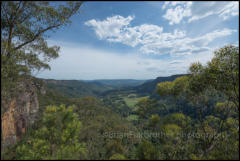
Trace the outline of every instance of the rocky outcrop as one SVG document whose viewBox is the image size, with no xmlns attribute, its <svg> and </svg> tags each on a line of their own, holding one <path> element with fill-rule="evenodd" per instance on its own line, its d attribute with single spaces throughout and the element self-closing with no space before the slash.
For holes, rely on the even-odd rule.
<svg viewBox="0 0 240 161">
<path fill-rule="evenodd" d="M 35 121 L 37 117 L 39 106 L 37 94 L 37 92 L 40 89 L 41 92 L 44 93 L 44 90 L 38 86 L 40 85 L 35 82 L 29 83 L 30 82 L 26 83 L 22 83 L 19 85 L 21 90 L 12 100 L 4 105 L 8 110 L 1 116 L 2 134 L 2 146 L 4 147 L 10 144 L 14 144 L 17 140 L 21 138 L 22 136 Z"/>
</svg>

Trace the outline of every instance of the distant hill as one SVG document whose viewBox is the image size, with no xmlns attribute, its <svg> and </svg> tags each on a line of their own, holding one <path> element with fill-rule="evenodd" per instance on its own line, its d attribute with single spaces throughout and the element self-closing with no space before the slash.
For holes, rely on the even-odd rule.
<svg viewBox="0 0 240 161">
<path fill-rule="evenodd" d="M 81 97 L 90 96 L 98 97 L 103 92 L 111 89 L 113 89 L 102 84 L 93 82 L 87 82 L 76 80 L 59 80 L 49 79 L 45 79 L 46 85 L 48 88 L 56 91 L 61 93 L 65 96 L 67 96 L 73 98 Z"/>
<path fill-rule="evenodd" d="M 179 77 L 186 75 L 187 74 L 177 74 L 179 75 L 174 75 L 166 77 L 158 77 L 155 79 L 151 81 L 149 81 L 145 83 L 143 83 L 143 84 L 133 88 L 137 93 L 145 94 L 149 95 L 153 95 L 151 94 L 155 93 L 156 87 L 158 83 L 168 81 L 172 81 Z"/>
<path fill-rule="evenodd" d="M 112 88 L 116 88 L 131 87 L 140 85 L 146 82 L 146 81 L 150 81 L 148 80 L 143 80 L 127 79 L 98 79 L 100 80 L 95 80 L 87 81 L 85 82 L 98 83 L 99 83 L 108 87 Z"/>
<path fill-rule="evenodd" d="M 168 77 L 157 77 L 156 79 L 150 80 L 145 80 L 123 79 L 119 79 L 113 80 L 109 79 L 93 80 L 62 80 L 46 79 L 42 79 L 46 82 L 46 86 L 50 89 L 63 94 L 65 96 L 73 98 L 84 97 L 89 96 L 98 97 L 102 97 L 108 95 L 119 93 L 135 93 L 139 95 L 142 95 L 157 96 L 157 95 L 155 91 L 156 87 L 159 82 L 170 81 L 172 81 L 178 77 L 182 76 L 187 74 L 181 74 L 177 75 L 173 75 Z"/>
<path fill-rule="evenodd" d="M 156 87 L 158 83 L 166 81 L 172 81 L 181 76 L 187 75 L 185 74 L 180 74 L 178 75 L 174 75 L 166 77 L 158 77 L 155 79 L 151 80 L 147 80 L 143 83 L 139 85 L 135 86 L 123 87 L 118 89 L 114 89 L 106 91 L 103 93 L 101 94 L 104 96 L 109 95 L 124 94 L 131 93 L 135 93 L 139 96 L 143 96 L 158 97 L 158 94 L 156 92 Z"/>
<path fill-rule="evenodd" d="M 123 79 L 109 80 L 105 79 L 97 80 L 61 80 L 47 79 L 43 79 L 46 83 L 46 85 L 48 88 L 63 94 L 65 96 L 73 98 L 81 97 L 90 96 L 98 97 L 102 95 L 102 93 L 107 91 L 112 90 L 123 88 L 126 88 L 136 86 L 143 84 L 146 80 Z"/>
</svg>

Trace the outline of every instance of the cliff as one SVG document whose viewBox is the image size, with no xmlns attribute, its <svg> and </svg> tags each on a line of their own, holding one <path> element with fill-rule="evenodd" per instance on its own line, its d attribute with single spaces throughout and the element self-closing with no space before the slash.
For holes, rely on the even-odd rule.
<svg viewBox="0 0 240 161">
<path fill-rule="evenodd" d="M 4 147 L 10 144 L 15 144 L 28 129 L 35 121 L 37 118 L 37 113 L 39 108 L 39 104 L 37 95 L 37 91 L 40 90 L 43 94 L 44 92 L 44 86 L 38 81 L 33 80 L 35 81 L 27 82 L 19 84 L 21 90 L 18 93 L 15 97 L 8 102 L 3 104 L 7 110 L 4 114 L 1 115 L 2 138 L 2 147 Z"/>
</svg>

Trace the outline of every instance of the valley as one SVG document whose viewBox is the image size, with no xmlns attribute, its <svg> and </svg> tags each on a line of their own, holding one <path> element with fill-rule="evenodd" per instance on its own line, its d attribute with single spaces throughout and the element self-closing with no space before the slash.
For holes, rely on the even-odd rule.
<svg viewBox="0 0 240 161">
<path fill-rule="evenodd" d="M 2 1 L 1 6 L 1 160 L 239 160 L 239 6 L 239 2 L 235 1 L 213 2 L 203 1 L 199 2 L 189 1 L 128 2 L 122 1 L 113 2 L 83 1 Z"/>
<path fill-rule="evenodd" d="M 185 75 L 175 75 L 167 77 L 159 77 L 155 79 L 151 80 L 131 80 L 127 79 L 117 80 L 93 80 L 89 81 L 75 80 L 60 80 L 46 79 L 42 79 L 45 83 L 47 88 L 59 93 L 60 93 L 64 96 L 71 98 L 81 98 L 91 96 L 96 97 L 105 102 L 109 101 L 115 104 L 119 104 L 120 107 L 122 103 L 132 110 L 135 110 L 135 106 L 140 99 L 151 97 L 149 98 L 159 97 L 156 93 L 156 87 L 158 83 L 166 81 L 172 81 L 177 78 Z"/>
</svg>

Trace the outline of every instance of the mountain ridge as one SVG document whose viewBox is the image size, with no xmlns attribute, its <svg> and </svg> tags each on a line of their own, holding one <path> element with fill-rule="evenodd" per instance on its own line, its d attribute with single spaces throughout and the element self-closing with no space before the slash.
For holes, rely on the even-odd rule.
<svg viewBox="0 0 240 161">
<path fill-rule="evenodd" d="M 121 91 L 134 91 L 142 95 L 153 95 L 155 91 L 156 87 L 159 82 L 170 81 L 172 81 L 178 77 L 182 76 L 187 74 L 175 74 L 177 75 L 166 76 L 168 77 L 163 77 L 161 76 L 154 79 L 145 80 L 129 79 L 108 79 L 86 80 L 67 80 L 45 79 L 41 79 L 44 80 L 48 88 L 56 91 L 61 93 L 66 96 L 73 98 L 89 96 L 97 97 L 101 97 L 109 94 Z"/>
</svg>

